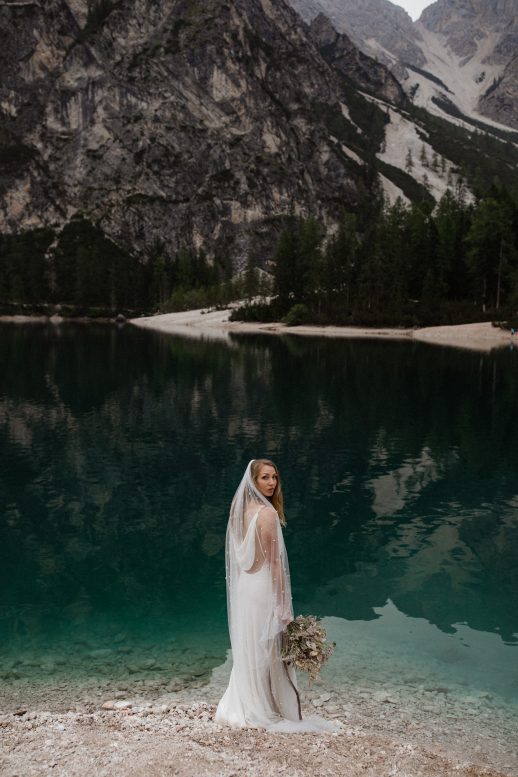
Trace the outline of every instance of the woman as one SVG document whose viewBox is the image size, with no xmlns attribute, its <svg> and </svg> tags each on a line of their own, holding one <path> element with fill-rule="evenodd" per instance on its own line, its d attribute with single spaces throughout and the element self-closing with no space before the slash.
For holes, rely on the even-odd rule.
<svg viewBox="0 0 518 777">
<path fill-rule="evenodd" d="M 295 671 L 281 660 L 282 632 L 293 617 L 288 561 L 281 528 L 285 523 L 282 492 L 278 470 L 274 463 L 266 459 L 257 459 L 249 462 L 244 475 L 232 501 L 226 539 L 226 572 L 228 617 L 233 660 L 233 666 L 228 687 L 217 708 L 215 721 L 237 727 L 278 728 L 288 721 L 300 721 L 300 716 Z"/>
</svg>

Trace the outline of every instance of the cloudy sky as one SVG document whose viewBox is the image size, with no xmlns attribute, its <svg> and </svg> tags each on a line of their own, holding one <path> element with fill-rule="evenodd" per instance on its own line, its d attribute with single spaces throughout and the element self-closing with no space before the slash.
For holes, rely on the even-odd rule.
<svg viewBox="0 0 518 777">
<path fill-rule="evenodd" d="M 432 4 L 433 0 L 392 0 L 395 4 L 399 5 L 405 9 L 415 21 L 419 17 L 423 9 Z"/>
</svg>

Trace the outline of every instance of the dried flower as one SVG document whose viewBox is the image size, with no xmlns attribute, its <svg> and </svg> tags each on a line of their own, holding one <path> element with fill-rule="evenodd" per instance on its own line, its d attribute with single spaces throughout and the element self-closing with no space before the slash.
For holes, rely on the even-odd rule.
<svg viewBox="0 0 518 777">
<path fill-rule="evenodd" d="M 318 625 L 319 617 L 311 615 L 305 616 L 299 615 L 289 624 L 283 634 L 281 657 L 286 663 L 293 664 L 296 668 L 308 673 L 309 684 L 319 678 L 322 665 L 329 659 L 333 652 L 336 643 L 326 643 L 326 629 L 322 626 Z"/>
</svg>

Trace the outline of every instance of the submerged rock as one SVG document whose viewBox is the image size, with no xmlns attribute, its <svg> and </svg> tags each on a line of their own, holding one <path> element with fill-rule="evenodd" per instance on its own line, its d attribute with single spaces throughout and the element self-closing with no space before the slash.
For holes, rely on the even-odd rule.
<svg viewBox="0 0 518 777">
<path fill-rule="evenodd" d="M 88 652 L 88 657 L 96 659 L 100 659 L 112 656 L 114 652 L 112 648 L 98 648 Z"/>
</svg>

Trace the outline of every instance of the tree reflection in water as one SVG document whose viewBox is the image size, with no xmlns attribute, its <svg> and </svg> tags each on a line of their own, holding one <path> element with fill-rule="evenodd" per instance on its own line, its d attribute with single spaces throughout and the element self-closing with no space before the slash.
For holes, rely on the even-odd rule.
<svg viewBox="0 0 518 777">
<path fill-rule="evenodd" d="M 94 623 L 121 623 L 156 638 L 182 628 L 211 630 L 226 639 L 223 545 L 229 502 L 249 458 L 266 454 L 280 465 L 287 505 L 287 538 L 296 607 L 350 619 L 372 620 L 389 598 L 403 614 L 426 619 L 448 633 L 456 623 L 499 634 L 506 643 L 515 643 L 518 630 L 518 413 L 518 353 L 507 350 L 482 354 L 409 342 L 355 341 L 295 337 L 233 336 L 230 343 L 194 341 L 137 329 L 71 325 L 54 326 L 0 326 L 0 564 L 2 637 L 43 639 L 54 631 L 95 627 Z"/>
</svg>

